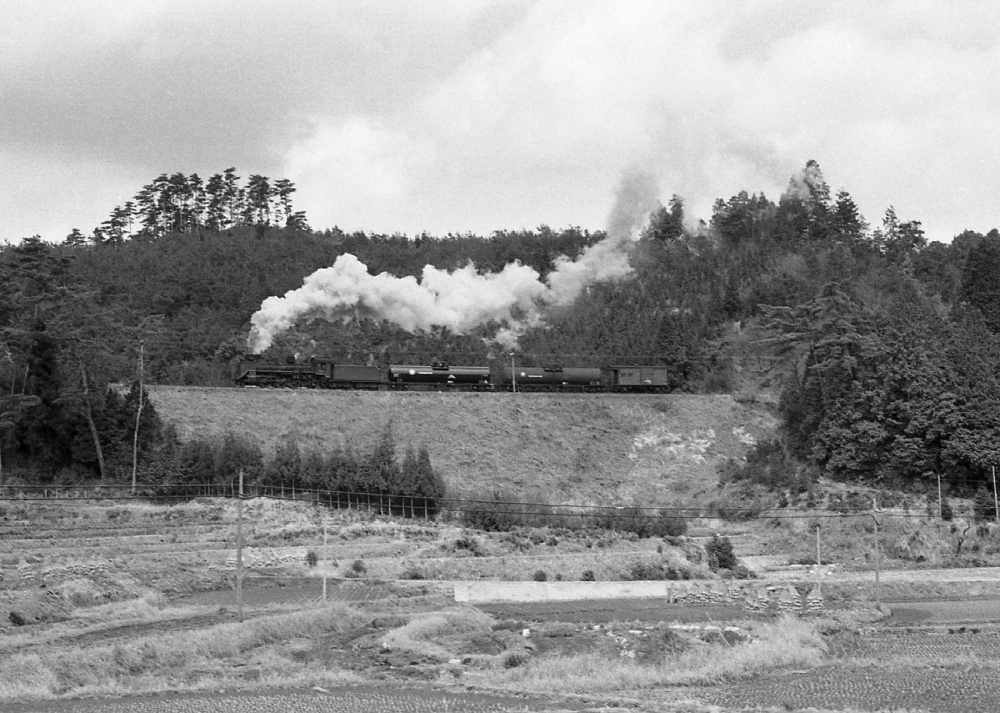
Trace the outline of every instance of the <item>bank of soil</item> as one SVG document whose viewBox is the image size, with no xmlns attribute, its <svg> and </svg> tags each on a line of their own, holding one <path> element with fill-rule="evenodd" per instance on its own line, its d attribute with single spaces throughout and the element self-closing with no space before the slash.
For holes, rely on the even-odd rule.
<svg viewBox="0 0 1000 713">
<path fill-rule="evenodd" d="M 525 394 L 370 392 L 152 386 L 151 398 L 162 418 L 175 424 L 182 439 L 235 433 L 253 439 L 268 455 L 283 438 L 294 437 L 302 449 L 330 450 L 349 446 L 356 452 L 371 448 L 390 421 L 399 448 L 427 446 L 435 468 L 442 473 L 452 493 L 495 491 L 544 498 L 547 502 L 591 504 L 628 503 L 639 497 L 647 505 L 676 503 L 681 491 L 716 482 L 718 464 L 730 458 L 741 458 L 754 441 L 774 435 L 778 421 L 764 405 L 739 403 L 728 395 Z"/>
</svg>

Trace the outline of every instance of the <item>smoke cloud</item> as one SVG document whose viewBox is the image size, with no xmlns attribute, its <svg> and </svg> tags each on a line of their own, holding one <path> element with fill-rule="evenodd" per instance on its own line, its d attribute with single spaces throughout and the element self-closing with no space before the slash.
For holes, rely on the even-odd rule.
<svg viewBox="0 0 1000 713">
<path fill-rule="evenodd" d="M 409 331 L 426 330 L 438 325 L 462 334 L 490 321 L 506 323 L 494 339 L 506 347 L 513 347 L 526 329 L 543 323 L 548 309 L 571 305 L 587 286 L 598 282 L 622 279 L 633 271 L 628 258 L 642 225 L 656 205 L 656 185 L 646 173 L 631 173 L 622 179 L 608 223 L 608 237 L 582 251 L 575 261 L 563 256 L 556 259 L 554 269 L 544 282 L 537 271 L 516 261 L 505 266 L 501 272 L 480 274 L 472 263 L 452 272 L 425 265 L 421 277 L 396 277 L 386 273 L 370 276 L 365 265 L 353 254 L 340 255 L 331 267 L 323 268 L 306 277 L 302 286 L 281 296 L 268 297 L 252 317 L 248 348 L 253 354 L 265 351 L 276 337 L 304 317 L 320 315 L 330 320 L 354 315 L 392 322 Z"/>
</svg>

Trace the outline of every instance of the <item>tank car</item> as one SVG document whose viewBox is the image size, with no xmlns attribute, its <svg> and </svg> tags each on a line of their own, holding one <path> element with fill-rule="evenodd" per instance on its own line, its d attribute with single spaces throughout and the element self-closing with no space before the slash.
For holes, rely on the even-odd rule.
<svg viewBox="0 0 1000 713">
<path fill-rule="evenodd" d="M 602 387 L 602 374 L 600 368 L 566 368 L 556 365 L 542 367 L 504 367 L 501 386 L 504 390 L 535 391 L 600 391 Z"/>
<path fill-rule="evenodd" d="M 387 372 L 388 388 L 400 390 L 430 390 L 453 387 L 460 390 L 486 391 L 491 389 L 489 368 L 476 366 L 452 366 L 442 362 L 438 362 L 431 365 L 390 365 Z"/>
</svg>

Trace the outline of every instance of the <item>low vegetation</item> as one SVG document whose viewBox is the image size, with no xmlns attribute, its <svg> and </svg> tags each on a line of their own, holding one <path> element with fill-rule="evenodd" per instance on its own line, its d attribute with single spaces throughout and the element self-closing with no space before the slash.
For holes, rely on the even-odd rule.
<svg viewBox="0 0 1000 713">
<path fill-rule="evenodd" d="M 261 616 L 244 623 L 221 624 L 192 632 L 160 633 L 150 636 L 136 636 L 114 643 L 79 646 L 51 644 L 42 649 L 36 646 L 23 653 L 15 651 L 0 660 L 0 700 L 14 700 L 22 698 L 46 698 L 61 695 L 87 695 L 198 689 L 239 684 L 249 679 L 267 685 L 353 682 L 359 678 L 346 672 L 329 672 L 300 660 L 287 645 L 289 641 L 300 638 L 313 640 L 347 631 L 364 623 L 363 614 L 336 604 L 294 612 Z"/>
<path fill-rule="evenodd" d="M 539 657 L 522 666 L 499 668 L 472 678 L 491 687 L 541 692 L 594 693 L 626 692 L 668 686 L 703 684 L 748 677 L 785 666 L 814 667 L 825 662 L 825 645 L 815 623 L 788 617 L 773 623 L 755 624 L 749 630 L 751 640 L 747 643 L 729 644 L 724 641 L 710 646 L 681 646 L 670 636 L 658 631 L 662 646 L 654 646 L 652 655 L 642 658 L 628 655 L 629 648 L 600 653 L 546 656 Z M 671 648 L 683 648 L 673 653 Z"/>
</svg>

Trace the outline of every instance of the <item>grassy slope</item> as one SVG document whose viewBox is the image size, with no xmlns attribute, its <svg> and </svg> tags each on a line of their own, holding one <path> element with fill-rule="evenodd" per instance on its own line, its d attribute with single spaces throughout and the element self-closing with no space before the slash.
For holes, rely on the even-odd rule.
<svg viewBox="0 0 1000 713">
<path fill-rule="evenodd" d="M 255 438 L 267 454 L 283 436 L 293 433 L 304 450 L 348 445 L 359 450 L 369 450 L 384 427 L 391 420 L 401 455 L 407 444 L 428 446 L 433 462 L 456 492 L 498 488 L 510 493 L 542 497 L 553 503 L 592 503 L 627 502 L 640 497 L 644 504 L 673 502 L 694 486 L 714 482 L 718 460 L 744 454 L 749 436 L 759 438 L 773 432 L 777 422 L 764 406 L 737 403 L 729 396 L 670 395 L 662 396 L 344 392 L 204 388 L 159 386 L 151 389 L 151 396 L 161 416 L 177 425 L 182 438 L 217 435 L 230 431 Z"/>
</svg>

